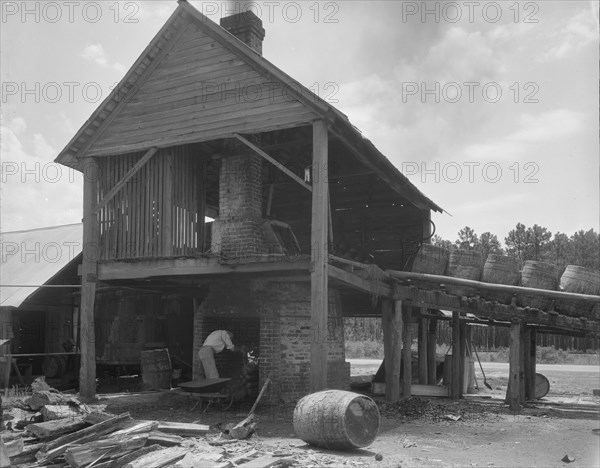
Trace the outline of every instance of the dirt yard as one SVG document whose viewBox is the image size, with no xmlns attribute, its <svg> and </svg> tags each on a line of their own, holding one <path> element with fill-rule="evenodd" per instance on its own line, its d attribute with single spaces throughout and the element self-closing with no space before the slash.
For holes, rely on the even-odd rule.
<svg viewBox="0 0 600 468">
<path fill-rule="evenodd" d="M 447 467 L 561 467 L 600 467 L 600 422 L 598 416 L 598 400 L 595 406 L 571 405 L 539 405 L 535 408 L 526 408 L 521 415 L 511 415 L 499 399 L 483 399 L 454 402 L 446 400 L 414 397 L 410 400 L 393 405 L 380 402 L 381 424 L 379 436 L 368 449 L 348 452 L 334 452 L 312 448 L 294 436 L 292 420 L 293 407 L 262 407 L 258 413 L 260 417 L 258 431 L 249 441 L 241 441 L 227 448 L 235 452 L 254 448 L 267 452 L 289 453 L 302 468 L 319 467 Z M 194 398 L 177 390 L 159 395 L 147 394 L 140 397 L 121 397 L 111 399 L 108 410 L 116 412 L 127 410 L 135 417 L 210 424 L 216 433 L 227 423 L 241 421 L 249 409 L 244 406 L 226 411 L 210 408 L 204 415 L 198 407 L 193 412 Z M 380 453 L 384 459 L 378 461 L 374 457 Z M 561 461 L 567 455 L 572 462 Z"/>
</svg>

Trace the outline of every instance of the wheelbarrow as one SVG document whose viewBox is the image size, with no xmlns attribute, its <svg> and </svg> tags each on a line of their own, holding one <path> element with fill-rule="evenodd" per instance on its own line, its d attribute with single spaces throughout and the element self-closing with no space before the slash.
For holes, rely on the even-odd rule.
<svg viewBox="0 0 600 468">
<path fill-rule="evenodd" d="M 180 383 L 179 387 L 193 395 L 193 397 L 198 399 L 190 411 L 194 411 L 198 405 L 202 405 L 206 400 L 207 404 L 203 411 L 203 415 L 211 405 L 219 405 L 222 409 L 227 410 L 233 405 L 233 397 L 227 386 L 232 378 L 217 378 L 215 379 L 207 379 Z"/>
</svg>

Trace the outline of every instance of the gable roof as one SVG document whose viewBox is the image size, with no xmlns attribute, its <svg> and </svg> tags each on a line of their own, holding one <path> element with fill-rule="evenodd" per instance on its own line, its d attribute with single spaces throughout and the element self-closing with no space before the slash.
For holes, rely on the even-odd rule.
<svg viewBox="0 0 600 468">
<path fill-rule="evenodd" d="M 37 291 L 37 287 L 9 287 L 5 285 L 42 285 L 48 283 L 81 254 L 82 248 L 83 224 L 74 224 L 29 230 L 0 233 L 0 242 L 2 246 L 2 258 L 0 264 L 0 306 L 7 306 L 18 307 L 30 296 Z"/>
<path fill-rule="evenodd" d="M 384 155 L 352 125 L 344 114 L 303 86 L 223 28 L 205 16 L 184 0 L 180 0 L 177 8 L 118 85 L 102 103 L 56 158 L 56 162 L 81 170 L 81 160 L 82 155 L 97 156 L 145 150 L 152 146 L 165 147 L 187 143 L 232 137 L 234 133 L 244 132 L 239 128 L 231 127 L 209 132 L 203 140 L 194 125 L 196 119 L 192 118 L 187 129 L 179 129 L 179 134 L 171 131 L 167 138 L 160 138 L 152 128 L 145 130 L 148 142 L 127 139 L 128 129 L 135 128 L 136 120 L 147 117 L 143 109 L 133 110 L 137 98 L 150 98 L 143 94 L 144 87 L 152 78 L 153 73 L 158 69 L 185 34 L 202 34 L 210 38 L 235 58 L 238 62 L 253 72 L 245 75 L 258 77 L 278 84 L 284 92 L 294 97 L 295 107 L 286 106 L 286 115 L 292 111 L 292 116 L 282 122 L 275 118 L 270 127 L 261 127 L 261 131 L 306 123 L 319 119 L 327 121 L 331 132 L 349 146 L 356 157 L 405 198 L 420 209 L 431 209 L 442 212 L 441 208 L 418 190 Z M 125 119 L 118 120 L 122 113 L 129 114 L 130 127 L 123 127 Z M 249 120 L 246 113 L 241 119 Z M 161 120 L 155 119 L 155 124 L 160 124 Z"/>
</svg>

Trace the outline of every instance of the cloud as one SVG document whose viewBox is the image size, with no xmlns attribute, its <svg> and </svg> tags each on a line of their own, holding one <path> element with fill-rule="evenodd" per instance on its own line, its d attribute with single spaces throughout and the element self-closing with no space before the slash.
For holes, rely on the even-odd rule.
<svg viewBox="0 0 600 468">
<path fill-rule="evenodd" d="M 549 39 L 550 44 L 540 57 L 539 61 L 549 61 L 562 59 L 566 57 L 570 54 L 574 53 L 591 43 L 597 44 L 599 39 L 598 8 L 596 2 L 590 2 L 589 8 L 580 10 L 570 18 L 570 20 L 558 31 L 553 33 Z"/>
<path fill-rule="evenodd" d="M 30 137 L 26 131 L 26 121 L 21 117 L 15 117 L 9 120 L 2 115 L 0 129 L 0 151 L 2 155 L 2 169 L 0 173 L 0 211 L 1 221 L 0 225 L 3 232 L 14 230 L 32 228 L 77 222 L 81 219 L 81 199 L 82 187 L 81 176 L 70 169 L 52 162 L 52 157 L 57 153 L 47 142 L 43 134 L 37 133 Z M 27 142 L 31 142 L 30 148 Z"/>
<path fill-rule="evenodd" d="M 465 158 L 473 160 L 519 160 L 526 156 L 536 159 L 533 150 L 537 150 L 544 145 L 555 143 L 578 134 L 584 127 L 583 114 L 566 109 L 557 109 L 535 115 L 531 114 L 521 114 L 518 118 L 518 129 L 502 137 L 490 142 L 477 142 L 466 146 L 463 151 Z"/>
<path fill-rule="evenodd" d="M 118 62 L 111 62 L 101 43 L 87 45 L 80 54 L 84 58 L 91 61 L 104 68 L 112 68 L 120 73 L 124 73 L 126 70 L 125 66 Z"/>
</svg>

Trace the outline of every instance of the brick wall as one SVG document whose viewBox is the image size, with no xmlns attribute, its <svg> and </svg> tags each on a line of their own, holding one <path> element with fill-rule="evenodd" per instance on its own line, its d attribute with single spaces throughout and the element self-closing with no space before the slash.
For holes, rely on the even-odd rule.
<svg viewBox="0 0 600 468">
<path fill-rule="evenodd" d="M 245 317 L 258 317 L 260 326 L 260 377 L 261 385 L 270 374 L 272 383 L 264 399 L 272 402 L 295 401 L 309 392 L 310 348 L 310 282 L 305 280 L 280 282 L 275 280 L 229 280 L 217 280 L 212 283 L 208 296 L 195 312 L 194 349 L 194 375 L 198 374 L 198 360 L 197 353 L 207 333 L 204 318 L 221 316 L 232 325 L 234 333 L 236 320 Z M 349 389 L 350 370 L 349 365 L 344 362 L 344 345 L 343 322 L 339 293 L 331 289 L 329 298 L 328 351 L 328 382 L 330 388 Z M 244 341 L 236 340 L 241 345 Z"/>
</svg>

